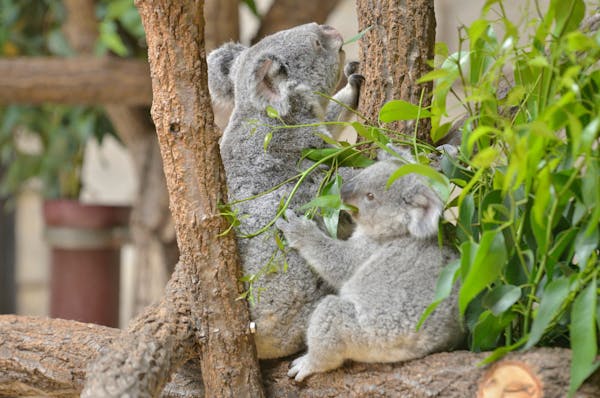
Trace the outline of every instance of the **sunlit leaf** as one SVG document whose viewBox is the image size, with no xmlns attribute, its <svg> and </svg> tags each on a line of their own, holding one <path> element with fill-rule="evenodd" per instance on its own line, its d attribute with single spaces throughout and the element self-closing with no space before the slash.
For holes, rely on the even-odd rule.
<svg viewBox="0 0 600 398">
<path fill-rule="evenodd" d="M 393 100 L 386 103 L 381 109 L 379 115 L 379 120 L 385 123 L 404 120 L 413 120 L 419 118 L 427 118 L 431 116 L 431 114 L 429 110 L 421 108 L 406 101 L 402 100 Z"/>
</svg>

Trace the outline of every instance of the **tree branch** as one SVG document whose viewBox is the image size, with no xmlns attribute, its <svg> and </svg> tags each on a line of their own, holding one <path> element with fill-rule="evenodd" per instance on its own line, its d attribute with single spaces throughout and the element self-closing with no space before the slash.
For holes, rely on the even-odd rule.
<svg viewBox="0 0 600 398">
<path fill-rule="evenodd" d="M 254 44 L 264 37 L 275 32 L 305 23 L 314 22 L 321 24 L 325 22 L 327 18 L 337 5 L 340 0 L 330 0 L 308 1 L 304 2 L 300 5 L 297 0 L 275 0 L 268 11 L 263 17 L 259 29 L 252 40 Z"/>
<path fill-rule="evenodd" d="M 63 320 L 10 316 L 0 316 L 0 396 L 19 396 L 37 395 L 56 396 L 76 396 L 81 390 L 87 364 L 103 352 L 102 348 L 124 336 L 119 330 L 95 325 Z M 302 383 L 297 383 L 286 376 L 289 361 L 266 361 L 261 364 L 267 396 L 275 398 L 300 396 L 331 397 L 349 396 L 354 397 L 397 396 L 406 398 L 423 397 L 475 397 L 479 382 L 490 367 L 477 366 L 489 353 L 456 352 L 441 353 L 405 363 L 389 364 L 349 364 L 335 371 L 313 376 Z M 506 359 L 525 363 L 541 379 L 545 397 L 565 397 L 568 389 L 569 377 L 570 350 L 558 348 L 539 348 L 524 352 L 511 353 Z M 163 397 L 202 397 L 202 391 L 194 381 L 199 376 L 196 369 L 190 368 L 178 373 L 164 390 Z M 600 397 L 600 372 L 598 372 L 578 391 L 578 397 Z"/>
<path fill-rule="evenodd" d="M 0 58 L 0 104 L 11 104 L 18 103 L 37 104 L 45 102 L 76 104 L 96 104 L 149 105 L 152 97 L 148 65 L 144 61 L 118 59 L 109 57 L 102 58 L 81 56 L 69 58 L 37 57 Z"/>
</svg>

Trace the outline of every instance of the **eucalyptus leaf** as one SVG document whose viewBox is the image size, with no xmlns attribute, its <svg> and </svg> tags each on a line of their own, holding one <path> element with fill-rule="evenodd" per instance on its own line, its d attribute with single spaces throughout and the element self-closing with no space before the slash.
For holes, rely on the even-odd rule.
<svg viewBox="0 0 600 398">
<path fill-rule="evenodd" d="M 581 292 L 574 301 L 571 312 L 571 323 L 569 327 L 572 351 L 571 368 L 571 377 L 569 391 L 569 396 L 573 396 L 576 391 L 593 372 L 600 367 L 600 361 L 596 359 L 598 349 L 598 345 L 596 323 L 596 312 L 598 296 L 597 291 L 596 277 Z"/>
<path fill-rule="evenodd" d="M 563 277 L 554 280 L 548 283 L 544 290 L 540 304 L 532 324 L 530 334 L 524 349 L 529 349 L 539 342 L 550 323 L 559 315 L 559 311 L 563 303 L 571 291 L 571 281 L 567 277 Z"/>
</svg>

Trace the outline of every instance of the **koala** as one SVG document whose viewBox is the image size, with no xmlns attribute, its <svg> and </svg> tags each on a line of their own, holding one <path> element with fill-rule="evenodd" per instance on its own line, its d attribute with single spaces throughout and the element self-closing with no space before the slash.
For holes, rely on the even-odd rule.
<svg viewBox="0 0 600 398">
<path fill-rule="evenodd" d="M 276 33 L 249 47 L 240 44 L 228 43 L 210 53 L 207 59 L 208 67 L 209 89 L 214 101 L 224 103 L 233 102 L 233 110 L 220 142 L 220 151 L 226 174 L 229 200 L 239 213 L 238 243 L 243 269 L 246 274 L 257 274 L 272 261 L 278 249 L 274 238 L 265 234 L 249 239 L 241 236 L 256 231 L 269 224 L 276 215 L 282 200 L 287 199 L 294 185 L 293 177 L 299 174 L 302 149 L 326 147 L 325 141 L 317 134 L 332 134 L 324 127 L 288 127 L 343 119 L 349 115 L 346 108 L 318 94 L 332 95 L 344 69 L 349 83 L 333 98 L 352 108 L 356 107 L 363 77 L 355 73 L 358 63 L 352 63 L 344 68 L 343 38 L 337 30 L 329 26 L 311 23 Z M 256 325 L 255 341 L 259 358 L 275 358 L 293 354 L 304 348 L 304 336 L 310 314 L 320 299 L 331 290 L 307 265 L 297 253 L 287 255 L 287 272 L 267 273 L 254 282 L 255 291 L 260 292 L 259 300 L 250 309 L 252 319 Z M 290 205 L 297 206 L 308 202 L 317 193 L 319 182 L 308 177 L 297 191 Z M 266 109 L 269 105 L 277 111 L 279 118 L 269 118 Z M 267 146 L 265 140 L 271 132 L 272 136 Z"/>
<path fill-rule="evenodd" d="M 337 290 L 337 294 L 327 296 L 319 303 L 310 319 L 307 334 L 308 352 L 292 362 L 288 375 L 299 381 L 314 373 L 336 369 L 347 359 L 362 362 L 395 362 L 418 358 L 434 352 L 451 349 L 460 344 L 464 338 L 456 304 L 456 294 L 432 313 L 418 332 L 415 328 L 422 313 L 433 300 L 437 278 L 442 267 L 458 256 L 453 250 L 439 246 L 435 237 L 443 205 L 437 194 L 427 185 L 422 176 L 411 174 L 401 177 L 386 190 L 387 179 L 401 164 L 399 158 L 383 153 L 382 159 L 360 172 L 342 186 L 341 195 L 344 202 L 357 210 L 351 213 L 357 228 L 347 241 L 332 239 L 321 232 L 313 221 L 296 216 L 290 209 L 286 213 L 287 221 L 279 219 L 276 226 L 283 231 L 289 247 L 296 249 L 317 273 Z M 404 153 L 402 158 L 410 160 L 410 154 Z"/>
</svg>

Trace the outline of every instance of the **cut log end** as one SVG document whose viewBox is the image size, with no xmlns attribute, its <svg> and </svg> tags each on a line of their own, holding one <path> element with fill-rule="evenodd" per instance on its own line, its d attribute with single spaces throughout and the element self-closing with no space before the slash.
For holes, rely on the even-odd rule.
<svg viewBox="0 0 600 398">
<path fill-rule="evenodd" d="M 525 398 L 541 398 L 543 395 L 543 388 L 540 380 L 533 371 L 526 363 L 519 361 L 502 361 L 490 368 L 483 376 L 479 384 L 478 389 L 477 398 L 498 398 L 502 397 Z"/>
</svg>

